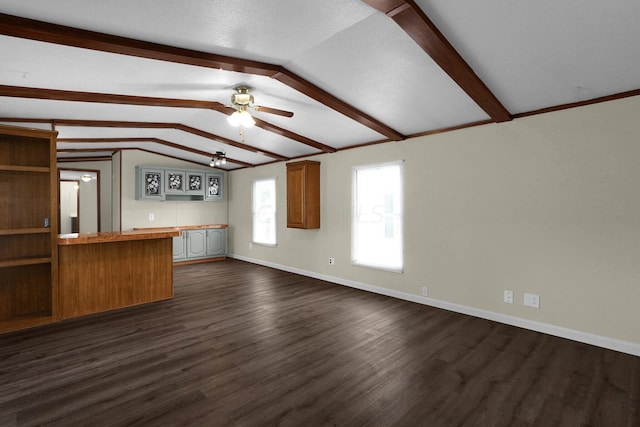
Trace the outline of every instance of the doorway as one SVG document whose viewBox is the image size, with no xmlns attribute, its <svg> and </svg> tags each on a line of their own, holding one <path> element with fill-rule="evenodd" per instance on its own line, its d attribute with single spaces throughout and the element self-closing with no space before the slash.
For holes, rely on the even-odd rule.
<svg viewBox="0 0 640 427">
<path fill-rule="evenodd" d="M 59 195 L 59 234 L 100 232 L 100 170 L 58 169 Z"/>
</svg>

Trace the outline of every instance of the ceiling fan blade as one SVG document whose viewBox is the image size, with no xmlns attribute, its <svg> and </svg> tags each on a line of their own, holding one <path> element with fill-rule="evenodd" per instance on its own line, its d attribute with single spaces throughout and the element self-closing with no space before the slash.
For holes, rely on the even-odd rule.
<svg viewBox="0 0 640 427">
<path fill-rule="evenodd" d="M 217 103 L 218 105 L 213 106 L 209 107 L 213 110 L 229 115 L 236 111 L 235 107 Z"/>
<path fill-rule="evenodd" d="M 260 106 L 254 106 L 253 108 L 257 111 L 266 113 L 278 115 L 286 117 L 293 117 L 294 113 L 292 112 L 287 111 L 268 107 Z"/>
</svg>

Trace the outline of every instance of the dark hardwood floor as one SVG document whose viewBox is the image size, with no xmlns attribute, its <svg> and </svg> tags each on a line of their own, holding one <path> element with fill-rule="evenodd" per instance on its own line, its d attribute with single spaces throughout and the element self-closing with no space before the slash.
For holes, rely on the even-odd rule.
<svg viewBox="0 0 640 427">
<path fill-rule="evenodd" d="M 135 425 L 170 426 L 602 426 L 640 426 L 640 358 L 413 303 L 385 297 L 234 260 L 176 267 L 174 299 L 0 336 L 0 426 L 114 426 Z"/>
</svg>

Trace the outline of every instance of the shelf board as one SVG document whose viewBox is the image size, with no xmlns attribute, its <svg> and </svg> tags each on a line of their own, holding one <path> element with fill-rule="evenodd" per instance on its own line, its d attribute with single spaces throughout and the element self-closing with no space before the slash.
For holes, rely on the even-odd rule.
<svg viewBox="0 0 640 427">
<path fill-rule="evenodd" d="M 6 318 L 0 318 L 0 333 L 12 331 L 27 328 L 34 326 L 50 323 L 54 321 L 53 317 L 50 312 L 45 312 L 41 313 L 35 313 L 27 315 L 14 316 Z"/>
<path fill-rule="evenodd" d="M 5 259 L 0 261 L 0 268 L 5 267 L 11 267 L 32 265 L 43 264 L 51 263 L 51 257 L 21 257 L 23 258 Z"/>
<path fill-rule="evenodd" d="M 0 171 L 24 172 L 28 172 L 49 173 L 51 168 L 47 167 L 34 166 L 12 165 L 0 164 Z"/>
<path fill-rule="evenodd" d="M 11 235 L 32 234 L 47 234 L 51 233 L 51 228 L 40 227 L 38 228 L 35 227 L 31 228 L 20 228 L 4 229 L 0 229 L 0 235 Z"/>
</svg>

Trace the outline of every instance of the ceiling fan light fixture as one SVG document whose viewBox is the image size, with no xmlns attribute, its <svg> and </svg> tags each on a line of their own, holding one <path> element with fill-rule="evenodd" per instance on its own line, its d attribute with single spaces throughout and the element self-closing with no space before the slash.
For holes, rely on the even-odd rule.
<svg viewBox="0 0 640 427">
<path fill-rule="evenodd" d="M 251 115 L 247 111 L 243 111 L 242 113 L 241 111 L 241 125 L 246 128 L 249 128 L 255 125 L 255 121 Z"/>
<path fill-rule="evenodd" d="M 214 156 L 213 156 L 209 165 L 212 167 L 218 166 L 227 164 L 226 163 L 226 153 L 225 153 L 221 151 L 217 151 Z"/>
<path fill-rule="evenodd" d="M 235 111 L 230 115 L 227 118 L 228 123 L 235 127 L 240 127 L 249 128 L 255 125 L 255 121 L 249 112 L 244 108 L 246 107 L 242 106 Z"/>
</svg>

